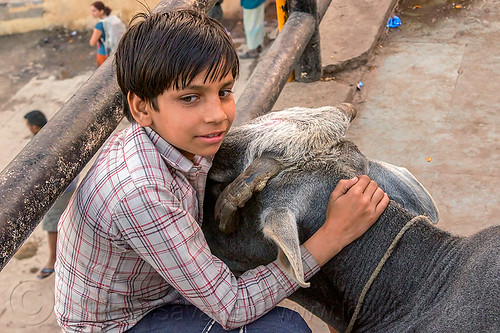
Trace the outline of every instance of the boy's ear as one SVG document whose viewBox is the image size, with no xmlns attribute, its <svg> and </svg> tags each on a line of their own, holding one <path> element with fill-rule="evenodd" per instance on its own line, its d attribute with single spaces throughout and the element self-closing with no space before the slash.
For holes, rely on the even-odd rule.
<svg viewBox="0 0 500 333">
<path fill-rule="evenodd" d="M 150 112 L 152 108 L 148 107 L 148 103 L 133 93 L 129 92 L 127 96 L 127 99 L 131 114 L 135 120 L 138 124 L 144 127 L 148 127 L 152 124 L 152 120 Z"/>
</svg>

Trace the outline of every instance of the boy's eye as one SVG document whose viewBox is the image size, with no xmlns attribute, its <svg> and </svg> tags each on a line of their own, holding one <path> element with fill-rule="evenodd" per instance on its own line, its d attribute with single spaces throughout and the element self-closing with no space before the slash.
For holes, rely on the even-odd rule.
<svg viewBox="0 0 500 333">
<path fill-rule="evenodd" d="M 197 97 L 196 95 L 186 95 L 188 96 L 183 96 L 179 99 L 182 99 L 180 100 L 187 103 L 191 103 L 195 101 L 196 101 Z"/>
<path fill-rule="evenodd" d="M 230 95 L 231 93 L 232 95 L 232 90 L 230 89 L 226 89 L 219 91 L 219 96 L 222 97 L 226 97 Z"/>
</svg>

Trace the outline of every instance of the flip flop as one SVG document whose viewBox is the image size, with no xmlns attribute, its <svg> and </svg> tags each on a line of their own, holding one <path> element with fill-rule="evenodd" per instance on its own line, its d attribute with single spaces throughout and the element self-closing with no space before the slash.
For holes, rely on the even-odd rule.
<svg viewBox="0 0 500 333">
<path fill-rule="evenodd" d="M 44 279 L 51 275 L 54 271 L 54 269 L 52 268 L 44 268 L 46 267 L 42 268 L 37 276 L 38 279 Z"/>
</svg>

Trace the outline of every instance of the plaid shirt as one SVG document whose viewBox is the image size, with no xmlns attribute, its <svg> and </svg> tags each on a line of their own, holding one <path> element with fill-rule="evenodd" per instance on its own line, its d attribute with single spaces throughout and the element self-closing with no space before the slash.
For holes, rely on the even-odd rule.
<svg viewBox="0 0 500 333">
<path fill-rule="evenodd" d="M 56 274 L 56 298 L 55 311 L 59 325 L 66 331 L 124 331 L 130 328 L 151 310 L 169 303 L 192 303 L 227 328 L 235 328 L 255 320 L 297 289 L 298 285 L 290 279 L 279 266 L 278 261 L 250 270 L 237 279 L 225 264 L 211 253 L 200 227 L 205 184 L 211 160 L 197 155 L 193 164 L 151 129 L 134 124 L 110 138 L 73 197 L 59 224 L 58 231 Z M 302 254 L 307 280 L 319 269 L 315 260 L 302 246 Z"/>
</svg>

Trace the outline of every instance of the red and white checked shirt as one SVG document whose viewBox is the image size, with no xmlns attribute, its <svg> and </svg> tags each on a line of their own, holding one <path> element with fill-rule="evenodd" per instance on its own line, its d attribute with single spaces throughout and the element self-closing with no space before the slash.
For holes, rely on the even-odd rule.
<svg viewBox="0 0 500 333">
<path fill-rule="evenodd" d="M 151 310 L 168 303 L 192 303 L 227 328 L 235 328 L 255 320 L 297 289 L 298 285 L 288 277 L 276 262 L 250 270 L 237 279 L 225 264 L 211 253 L 200 227 L 205 184 L 211 160 L 197 155 L 194 164 L 149 128 L 134 124 L 110 138 L 78 189 L 59 223 L 56 266 L 55 311 L 59 325 L 66 331 L 105 331 L 122 332 L 130 328 Z M 302 256 L 307 280 L 320 268 L 314 258 L 302 246 Z"/>
</svg>

